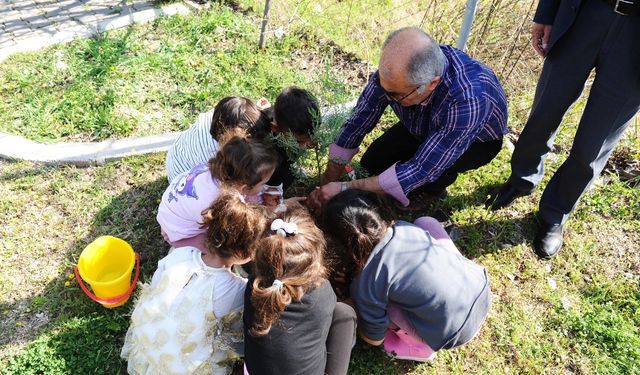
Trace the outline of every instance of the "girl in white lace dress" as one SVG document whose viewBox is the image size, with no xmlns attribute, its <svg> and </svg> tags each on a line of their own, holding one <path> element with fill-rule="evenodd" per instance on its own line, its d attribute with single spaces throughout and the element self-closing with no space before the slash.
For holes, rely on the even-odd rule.
<svg viewBox="0 0 640 375">
<path fill-rule="evenodd" d="M 230 374 L 234 361 L 243 355 L 242 319 L 243 301 L 246 279 L 232 273 L 230 267 L 235 264 L 243 264 L 251 259 L 251 244 L 262 237 L 266 221 L 266 208 L 246 204 L 238 194 L 224 193 L 203 214 L 204 224 L 207 228 L 206 242 L 209 252 L 204 253 L 193 247 L 177 248 L 160 261 L 150 284 L 144 284 L 132 315 L 121 356 L 128 361 L 128 373 L 136 374 Z"/>
</svg>

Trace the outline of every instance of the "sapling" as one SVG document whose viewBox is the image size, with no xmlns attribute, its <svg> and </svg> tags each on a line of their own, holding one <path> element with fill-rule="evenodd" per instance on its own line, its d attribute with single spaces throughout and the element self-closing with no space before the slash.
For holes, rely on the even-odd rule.
<svg viewBox="0 0 640 375">
<path fill-rule="evenodd" d="M 342 125 L 350 114 L 350 110 L 342 106 L 334 107 L 323 116 L 317 113 L 311 113 L 314 125 L 314 132 L 312 139 L 315 147 L 305 150 L 301 150 L 296 141 L 291 135 L 287 135 L 280 133 L 273 136 L 274 141 L 285 150 L 287 157 L 291 160 L 296 160 L 295 165 L 294 173 L 296 180 L 305 180 L 307 186 L 318 185 L 326 163 L 328 155 L 328 146 L 335 141 Z"/>
</svg>

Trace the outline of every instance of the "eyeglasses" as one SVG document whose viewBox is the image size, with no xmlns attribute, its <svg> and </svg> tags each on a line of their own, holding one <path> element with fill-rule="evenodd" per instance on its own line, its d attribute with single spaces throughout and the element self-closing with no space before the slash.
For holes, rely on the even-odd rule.
<svg viewBox="0 0 640 375">
<path fill-rule="evenodd" d="M 378 74 L 375 79 L 376 83 L 382 90 L 385 96 L 388 100 L 393 101 L 399 103 L 410 96 L 415 92 L 419 90 L 420 88 L 424 86 L 425 85 L 421 85 L 416 87 L 407 94 L 398 99 L 397 97 L 396 99 L 396 94 L 388 92 L 381 84 L 380 81 L 379 74 Z"/>
</svg>

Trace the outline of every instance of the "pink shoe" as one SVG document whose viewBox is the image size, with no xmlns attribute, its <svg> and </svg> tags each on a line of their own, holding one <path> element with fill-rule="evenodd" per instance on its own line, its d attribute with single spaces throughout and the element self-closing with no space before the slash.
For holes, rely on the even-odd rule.
<svg viewBox="0 0 640 375">
<path fill-rule="evenodd" d="M 385 335 L 384 344 L 384 349 L 392 358 L 425 362 L 433 360 L 436 356 L 436 352 L 431 349 L 427 344 L 423 343 L 412 337 L 403 330 L 399 329 L 396 331 L 388 329 Z"/>
</svg>

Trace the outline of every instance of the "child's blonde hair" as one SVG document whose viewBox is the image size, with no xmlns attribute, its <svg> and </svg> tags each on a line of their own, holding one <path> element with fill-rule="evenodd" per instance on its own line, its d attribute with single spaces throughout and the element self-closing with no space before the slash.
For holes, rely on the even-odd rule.
<svg viewBox="0 0 640 375">
<path fill-rule="evenodd" d="M 326 244 L 323 234 L 306 211 L 300 209 L 292 212 L 287 212 L 278 216 L 286 223 L 294 223 L 297 227 L 297 232 L 283 236 L 268 228 L 266 236 L 254 244 L 255 278 L 252 287 L 251 299 L 255 312 L 255 318 L 253 326 L 249 329 L 252 336 L 263 336 L 267 334 L 280 313 L 293 301 L 299 301 L 307 291 L 320 285 L 326 277 L 327 271 L 324 264 L 324 255 Z"/>
<path fill-rule="evenodd" d="M 206 228 L 206 235 L 205 244 L 208 249 L 222 258 L 234 257 L 238 259 L 245 259 L 252 256 L 251 250 L 253 242 L 261 238 L 265 234 L 267 219 L 270 215 L 266 207 L 246 203 L 237 192 L 223 191 L 209 208 L 203 211 L 203 228 Z"/>
<path fill-rule="evenodd" d="M 212 176 L 225 184 L 233 186 L 244 185 L 253 188 L 270 173 L 274 171 L 279 161 L 279 157 L 273 146 L 261 140 L 255 138 L 251 138 L 245 130 L 239 129 L 232 129 L 223 134 L 220 141 L 221 147 L 214 157 L 208 163 Z"/>
</svg>

